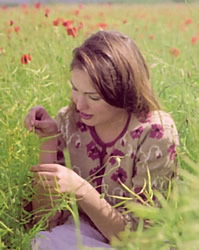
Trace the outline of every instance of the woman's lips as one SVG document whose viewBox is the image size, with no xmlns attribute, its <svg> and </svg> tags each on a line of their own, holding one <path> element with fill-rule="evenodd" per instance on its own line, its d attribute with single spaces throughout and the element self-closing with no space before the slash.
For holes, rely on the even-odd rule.
<svg viewBox="0 0 199 250">
<path fill-rule="evenodd" d="M 94 116 L 92 115 L 86 114 L 82 112 L 80 112 L 80 117 L 85 120 L 88 120 L 92 118 Z"/>
</svg>

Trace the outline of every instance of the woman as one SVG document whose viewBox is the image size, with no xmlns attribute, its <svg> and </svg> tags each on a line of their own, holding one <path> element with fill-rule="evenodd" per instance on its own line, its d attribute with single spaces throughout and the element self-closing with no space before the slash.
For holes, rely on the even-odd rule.
<svg viewBox="0 0 199 250">
<path fill-rule="evenodd" d="M 80 229 L 83 245 L 110 248 L 109 243 L 112 237 L 119 237 L 119 233 L 125 230 L 126 225 L 136 229 L 138 219 L 133 217 L 131 213 L 124 214 L 125 206 L 114 206 L 126 197 L 147 202 L 147 195 L 150 185 L 153 190 L 158 190 L 164 195 L 172 178 L 176 172 L 175 156 L 178 143 L 178 134 L 173 120 L 169 114 L 161 110 L 158 102 L 153 92 L 149 79 L 149 73 L 144 58 L 135 44 L 130 38 L 118 32 L 110 31 L 99 31 L 91 36 L 79 47 L 74 50 L 71 66 L 72 76 L 71 82 L 72 88 L 72 102 L 70 106 L 62 108 L 54 121 L 43 107 L 37 106 L 30 110 L 25 120 L 25 127 L 42 137 L 50 137 L 41 146 L 40 163 L 30 169 L 35 174 L 35 183 L 39 186 L 32 201 L 33 211 L 38 211 L 42 208 L 48 210 L 56 206 L 56 197 L 53 202 L 44 193 L 68 194 L 72 193 L 76 198 L 80 213 Z M 75 226 L 70 216 L 63 225 L 57 226 L 59 221 L 65 212 L 58 212 L 49 218 L 50 225 L 54 227 L 51 232 L 46 231 L 41 233 L 45 238 L 36 237 L 34 245 L 39 245 L 41 249 L 77 249 L 77 241 L 74 231 Z M 68 150 L 70 158 L 71 169 L 64 165 L 64 149 Z M 35 222 L 42 218 L 44 212 L 35 215 Z M 152 200 L 156 201 L 154 195 Z"/>
</svg>

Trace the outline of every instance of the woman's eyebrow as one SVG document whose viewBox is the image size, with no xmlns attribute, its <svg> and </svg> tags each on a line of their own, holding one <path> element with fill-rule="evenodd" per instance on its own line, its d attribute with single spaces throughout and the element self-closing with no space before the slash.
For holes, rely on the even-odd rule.
<svg viewBox="0 0 199 250">
<path fill-rule="evenodd" d="M 96 92 L 84 92 L 84 94 L 99 94 Z M 70 81 L 74 89 L 78 90 L 74 85 L 71 79 Z"/>
</svg>

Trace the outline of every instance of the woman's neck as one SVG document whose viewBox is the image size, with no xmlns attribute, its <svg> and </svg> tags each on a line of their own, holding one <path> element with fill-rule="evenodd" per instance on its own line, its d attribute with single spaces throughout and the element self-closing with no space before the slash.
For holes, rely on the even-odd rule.
<svg viewBox="0 0 199 250">
<path fill-rule="evenodd" d="M 129 115 L 125 110 L 124 112 L 123 112 L 113 120 L 106 124 L 96 126 L 95 129 L 96 132 L 99 138 L 105 143 L 107 143 L 112 141 L 118 137 L 123 130 L 127 122 Z"/>
</svg>

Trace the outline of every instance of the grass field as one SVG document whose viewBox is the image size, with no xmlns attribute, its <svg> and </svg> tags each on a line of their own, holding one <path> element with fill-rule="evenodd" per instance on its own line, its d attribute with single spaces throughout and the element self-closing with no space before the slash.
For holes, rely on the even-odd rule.
<svg viewBox="0 0 199 250">
<path fill-rule="evenodd" d="M 198 19 L 199 5 L 180 4 L 176 5 L 122 5 L 105 4 L 101 5 L 63 5 L 43 6 L 37 5 L 30 7 L 24 5 L 13 8 L 7 8 L 3 5 L 0 9 L 0 249 L 10 249 L 25 250 L 30 249 L 29 245 L 36 232 L 42 229 L 39 224 L 27 232 L 23 226 L 28 217 L 24 215 L 23 200 L 28 200 L 31 192 L 30 184 L 31 180 L 30 167 L 37 163 L 39 150 L 39 140 L 24 129 L 23 122 L 25 116 L 30 108 L 38 104 L 43 105 L 53 117 L 61 107 L 69 103 L 70 89 L 68 82 L 70 78 L 69 66 L 72 55 L 72 49 L 79 45 L 90 34 L 100 29 L 111 29 L 118 30 L 128 35 L 135 40 L 145 57 L 150 69 L 152 84 L 165 110 L 171 113 L 176 123 L 180 137 L 179 162 L 180 178 L 169 203 L 162 199 L 162 209 L 135 206 L 130 209 L 142 218 L 150 218 L 155 222 L 154 227 L 143 232 L 141 222 L 137 232 L 124 232 L 121 242 L 113 242 L 114 248 L 127 250 L 136 249 L 184 249 L 188 250 L 199 249 L 199 198 L 199 105 L 199 23 Z"/>
</svg>

